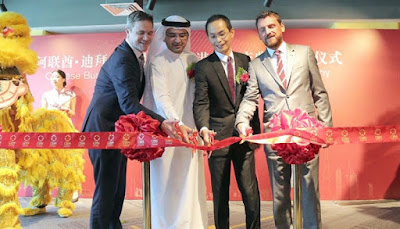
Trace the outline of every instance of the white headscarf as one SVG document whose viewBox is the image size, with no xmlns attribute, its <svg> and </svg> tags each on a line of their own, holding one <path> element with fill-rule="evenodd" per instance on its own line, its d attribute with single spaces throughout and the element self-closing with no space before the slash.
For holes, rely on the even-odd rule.
<svg viewBox="0 0 400 229">
<path fill-rule="evenodd" d="M 172 15 L 162 20 L 161 24 L 158 29 L 157 29 L 152 42 L 149 48 L 149 50 L 147 56 L 147 61 L 156 56 L 164 50 L 168 48 L 167 47 L 165 43 L 165 37 L 167 29 L 171 28 L 178 29 L 184 29 L 188 32 L 189 36 L 189 38 L 183 52 L 190 52 L 190 21 L 180 16 L 176 15 Z"/>
</svg>

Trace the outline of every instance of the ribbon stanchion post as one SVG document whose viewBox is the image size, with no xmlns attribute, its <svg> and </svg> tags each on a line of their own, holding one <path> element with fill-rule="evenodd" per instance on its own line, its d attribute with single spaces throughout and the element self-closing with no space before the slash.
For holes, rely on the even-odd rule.
<svg viewBox="0 0 400 229">
<path fill-rule="evenodd" d="M 295 229 L 302 229 L 303 227 L 303 216 L 302 212 L 301 193 L 301 166 L 303 165 L 297 165 L 297 164 L 292 166 L 293 171 L 294 185 L 294 194 L 293 192 L 294 198 L 293 196 L 294 202 L 294 225 L 293 225 Z"/>
<path fill-rule="evenodd" d="M 151 229 L 151 210 L 150 181 L 150 162 L 143 162 L 142 165 L 142 172 L 143 192 L 143 228 L 146 229 Z"/>
</svg>

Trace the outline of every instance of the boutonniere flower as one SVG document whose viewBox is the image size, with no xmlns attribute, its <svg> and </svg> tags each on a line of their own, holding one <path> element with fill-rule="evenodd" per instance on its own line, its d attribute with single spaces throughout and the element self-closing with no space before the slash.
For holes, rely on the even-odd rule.
<svg viewBox="0 0 400 229">
<path fill-rule="evenodd" d="M 241 67 L 239 67 L 237 73 L 235 77 L 237 83 L 240 84 L 246 84 L 248 81 L 250 77 L 249 73 L 243 68 Z"/>
<path fill-rule="evenodd" d="M 195 72 L 194 67 L 195 69 L 195 62 L 192 62 L 186 69 L 187 74 L 190 80 L 194 80 Z"/>
</svg>

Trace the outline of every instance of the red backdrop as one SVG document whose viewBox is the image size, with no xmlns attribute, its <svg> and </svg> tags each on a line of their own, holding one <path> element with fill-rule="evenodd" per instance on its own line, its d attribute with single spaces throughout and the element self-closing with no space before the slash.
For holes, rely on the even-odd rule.
<svg viewBox="0 0 400 229">
<path fill-rule="evenodd" d="M 398 98 L 400 86 L 400 30 L 339 30 L 317 29 L 292 29 L 284 33 L 286 42 L 310 45 L 316 54 L 322 76 L 330 97 L 333 114 L 334 126 L 351 126 L 400 124 L 400 102 Z M 354 144 L 351 145 L 332 146 L 321 151 L 320 164 L 320 183 L 321 199 L 341 200 L 352 199 L 367 199 L 400 198 L 400 144 Z M 64 70 L 68 77 L 67 86 L 77 93 L 77 106 L 76 115 L 73 119 L 76 128 L 80 129 L 87 108 L 91 99 L 96 78 L 103 63 L 124 38 L 124 33 L 59 35 L 35 37 L 31 48 L 38 52 L 40 59 L 39 68 L 35 75 L 29 77 L 30 88 L 35 98 L 34 107 L 38 109 L 43 92 L 52 89 L 48 78 L 52 71 L 59 68 Z M 246 53 L 253 58 L 263 52 L 265 48 L 254 30 L 236 30 L 233 46 L 235 51 Z M 126 199 L 140 199 L 142 195 L 141 164 L 132 160 L 128 166 Z M 256 154 L 256 167 L 262 200 L 271 200 L 268 171 L 264 152 L 260 149 Z M 191 39 L 192 49 L 201 59 L 213 52 L 204 31 L 193 31 Z M 85 169 L 86 181 L 83 185 L 83 197 L 92 197 L 94 186 L 91 162 L 85 153 Z M 237 200 L 241 198 L 232 172 L 231 200 Z M 205 162 L 208 200 L 212 198 L 210 177 L 207 162 Z M 29 195 L 29 189 L 22 188 L 19 195 Z"/>
</svg>

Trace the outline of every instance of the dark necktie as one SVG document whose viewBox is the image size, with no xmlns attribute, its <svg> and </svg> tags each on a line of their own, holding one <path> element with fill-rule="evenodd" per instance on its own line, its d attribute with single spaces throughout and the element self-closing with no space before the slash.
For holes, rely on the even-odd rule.
<svg viewBox="0 0 400 229">
<path fill-rule="evenodd" d="M 144 56 L 142 53 L 139 57 L 140 73 L 141 73 L 140 76 L 140 80 L 142 83 L 144 76 Z"/>
<path fill-rule="evenodd" d="M 234 70 L 232 61 L 233 61 L 232 57 L 229 56 L 228 59 L 228 81 L 233 103 L 234 105 L 235 103 L 235 83 Z"/>
<path fill-rule="evenodd" d="M 139 86 L 140 84 L 139 91 L 139 100 L 140 100 L 143 94 L 144 89 L 145 85 L 144 68 L 144 58 L 143 53 L 140 57 L 139 55 L 139 60 L 138 58 L 140 69 L 140 82 Z"/>
<path fill-rule="evenodd" d="M 283 66 L 283 62 L 281 56 L 281 51 L 276 49 L 275 54 L 277 58 L 277 73 L 281 81 L 284 88 L 288 87 L 287 86 L 286 77 L 285 79 L 285 74 Z"/>
</svg>

